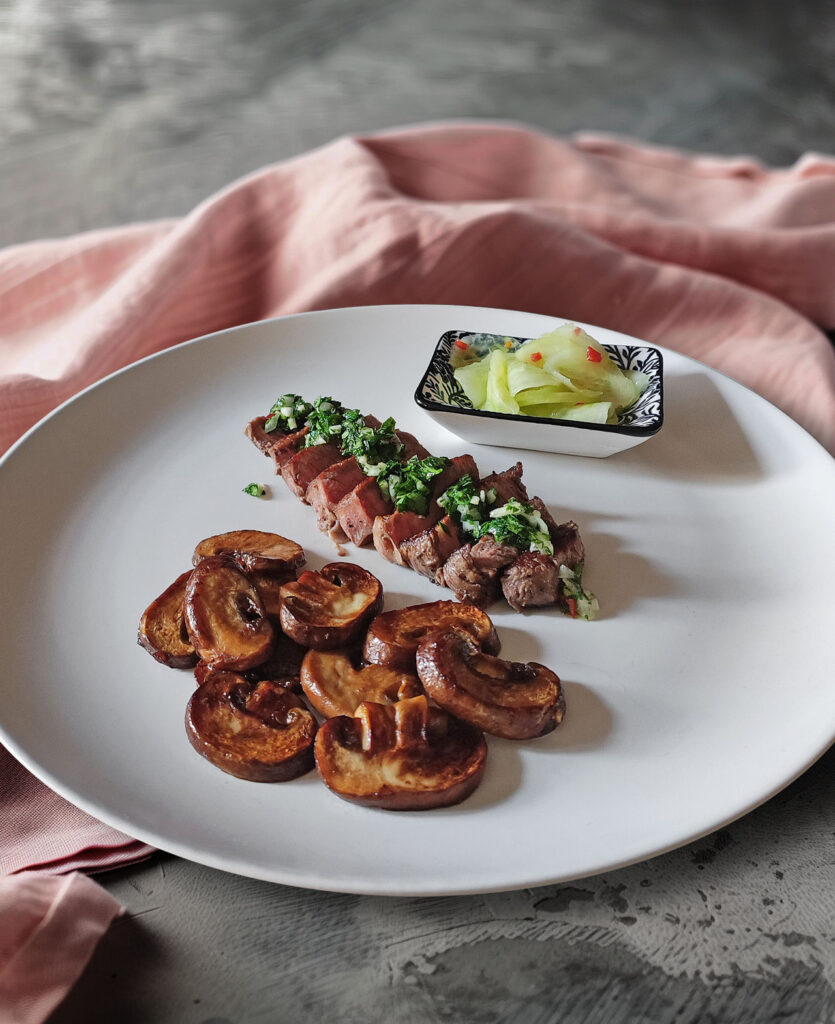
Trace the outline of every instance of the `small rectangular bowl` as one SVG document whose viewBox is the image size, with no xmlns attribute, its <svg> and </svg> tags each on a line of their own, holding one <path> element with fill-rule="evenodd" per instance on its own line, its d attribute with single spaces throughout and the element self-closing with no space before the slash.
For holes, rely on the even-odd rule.
<svg viewBox="0 0 835 1024">
<path fill-rule="evenodd" d="M 663 424 L 663 362 L 661 352 L 652 346 L 608 343 L 601 345 L 621 370 L 640 370 L 650 378 L 648 386 L 635 402 L 621 413 L 616 424 L 600 424 L 476 410 L 466 396 L 454 376 L 451 357 L 456 341 L 463 341 L 477 353 L 487 355 L 493 348 L 514 349 L 529 339 L 463 331 L 447 331 L 440 338 L 414 396 L 416 403 L 441 425 L 462 439 L 481 444 L 603 458 L 641 444 L 659 431 Z"/>
</svg>

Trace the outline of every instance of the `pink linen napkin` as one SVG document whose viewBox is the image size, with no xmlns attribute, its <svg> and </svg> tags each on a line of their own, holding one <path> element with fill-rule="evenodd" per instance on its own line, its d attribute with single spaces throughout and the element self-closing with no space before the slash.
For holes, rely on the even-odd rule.
<svg viewBox="0 0 835 1024">
<path fill-rule="evenodd" d="M 0 1020 L 5 1024 L 38 1024 L 46 1018 L 64 997 L 81 973 L 101 936 L 114 918 L 123 912 L 121 905 L 100 887 L 77 872 L 64 877 L 27 873 L 13 878 L 0 878 Z"/>
<path fill-rule="evenodd" d="M 74 871 L 97 872 L 139 861 L 148 857 L 154 852 L 152 848 L 98 821 L 63 799 L 30 773 L 0 744 L 0 875 L 11 875 L 23 871 L 35 871 L 51 874 L 66 874 Z"/>
<path fill-rule="evenodd" d="M 462 303 L 524 309 L 619 329 L 703 360 L 766 396 L 835 452 L 835 355 L 822 329 L 835 329 L 835 294 L 830 279 L 835 260 L 835 159 L 808 154 L 788 169 L 770 170 L 750 159 L 697 156 L 596 136 L 555 139 L 509 123 L 426 125 L 367 137 L 350 137 L 257 172 L 211 197 L 183 218 L 13 247 L 0 255 L 0 451 L 56 404 L 110 371 L 188 338 L 259 318 L 317 308 L 390 302 Z"/>
<path fill-rule="evenodd" d="M 310 309 L 383 303 L 455 303 L 515 308 L 615 328 L 695 357 L 739 380 L 780 406 L 835 454 L 835 354 L 823 331 L 835 328 L 835 296 L 830 279 L 835 260 L 835 159 L 808 154 L 788 169 L 770 170 L 753 160 L 697 156 L 589 134 L 560 140 L 508 123 L 426 125 L 364 137 L 351 137 L 259 171 L 206 200 L 185 217 L 17 246 L 0 252 L 0 453 L 57 404 L 106 374 L 179 342 L 240 323 Z M 42 1019 L 73 981 L 113 912 L 103 891 L 75 875 L 59 880 L 54 873 L 105 868 L 147 857 L 151 849 L 88 817 L 40 784 L 0 747 L 0 871 L 40 871 L 3 880 L 0 905 L 0 967 L 0 994 L 25 1022 Z M 30 934 L 56 957 L 56 974 L 41 991 L 28 956 Z M 45 909 L 50 892 L 60 907 L 73 907 L 79 930 L 63 929 L 64 916 Z"/>
</svg>

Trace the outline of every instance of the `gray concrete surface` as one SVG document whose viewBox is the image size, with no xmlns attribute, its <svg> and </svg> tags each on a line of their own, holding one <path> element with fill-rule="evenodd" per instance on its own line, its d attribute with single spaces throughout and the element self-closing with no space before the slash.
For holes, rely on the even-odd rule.
<svg viewBox="0 0 835 1024">
<path fill-rule="evenodd" d="M 790 163 L 806 150 L 835 152 L 835 6 L 832 2 L 608 0 L 354 0 L 0 0 L 0 245 L 149 217 L 177 215 L 238 175 L 343 134 L 444 117 L 511 117 L 559 134 L 581 129 L 613 130 L 661 143 Z M 143 865 L 99 876 L 99 881 L 125 903 L 129 914 L 113 926 L 53 1023 L 185 1024 L 447 1022 L 719 1024 L 835 1021 L 835 753 L 831 752 L 791 787 L 752 814 L 690 847 L 602 877 L 532 891 L 428 900 L 380 899 L 299 891 L 227 875 L 161 854 Z"/>
</svg>

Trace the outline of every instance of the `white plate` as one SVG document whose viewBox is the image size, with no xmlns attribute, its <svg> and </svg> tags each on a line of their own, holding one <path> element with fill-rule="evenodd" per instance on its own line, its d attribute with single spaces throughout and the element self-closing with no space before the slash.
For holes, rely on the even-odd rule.
<svg viewBox="0 0 835 1024">
<path fill-rule="evenodd" d="M 82 809 L 149 843 L 214 867 L 292 885 L 365 893 L 434 894 L 498 890 L 581 877 L 635 861 L 685 843 L 748 811 L 792 780 L 826 749 L 835 734 L 835 699 L 831 663 L 835 463 L 802 429 L 753 393 L 692 361 L 665 351 L 666 424 L 649 443 L 606 461 L 524 452 L 525 480 L 560 516 L 577 518 L 587 546 L 587 580 L 602 602 L 603 618 L 591 624 L 546 611 L 521 616 L 498 604 L 492 611 L 508 657 L 543 660 L 565 679 L 568 709 L 565 723 L 550 736 L 523 745 L 491 739 L 485 782 L 468 802 L 444 811 L 400 814 L 356 808 L 332 796 L 313 774 L 285 785 L 252 784 L 224 775 L 192 751 L 182 725 L 193 676 L 157 665 L 134 641 L 142 608 L 187 566 L 196 540 L 237 527 L 276 530 L 303 543 L 315 568 L 334 557 L 308 511 L 276 480 L 269 502 L 241 493 L 246 483 L 268 480 L 269 463 L 243 436 L 243 425 L 285 391 L 328 393 L 380 415 L 392 414 L 436 453 L 455 454 L 462 445 L 414 406 L 412 395 L 438 335 L 450 326 L 533 337 L 555 323 L 546 317 L 483 309 L 396 306 L 327 311 L 256 324 L 200 339 L 141 362 L 85 392 L 41 423 L 0 464 L 2 543 L 0 738 L 39 777 Z M 443 596 L 432 584 L 366 550 L 351 555 L 382 578 L 390 607 Z M 504 468 L 516 455 L 507 449 L 475 448 L 482 472 Z M 602 342 L 625 340 L 615 332 L 589 328 Z"/>
</svg>

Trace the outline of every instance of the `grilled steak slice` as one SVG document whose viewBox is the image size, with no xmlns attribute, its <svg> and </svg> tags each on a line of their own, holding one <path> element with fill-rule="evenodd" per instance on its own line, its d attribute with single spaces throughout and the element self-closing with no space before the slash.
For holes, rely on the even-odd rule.
<svg viewBox="0 0 835 1024">
<path fill-rule="evenodd" d="M 308 487 L 306 494 L 306 500 L 313 508 L 316 514 L 318 528 L 324 532 L 331 531 L 337 522 L 335 508 L 341 500 L 365 479 L 364 472 L 354 457 L 350 457 L 330 466 L 317 476 Z"/>
<path fill-rule="evenodd" d="M 538 552 L 526 552 L 521 555 L 505 571 L 501 580 L 501 587 L 507 601 L 517 612 L 529 607 L 553 605 L 557 603 L 560 580 L 558 566 L 552 557 Z"/>
<path fill-rule="evenodd" d="M 349 457 L 331 465 L 316 477 L 307 488 L 305 499 L 315 510 L 317 517 L 317 526 L 323 532 L 330 532 L 337 525 L 336 506 L 346 495 L 365 479 L 365 474 L 355 458 Z M 397 432 L 397 436 L 404 445 L 403 459 L 406 460 L 416 454 L 423 459 L 428 453 L 412 434 L 404 432 Z M 379 425 L 377 421 L 372 417 L 366 417 L 366 422 L 373 426 Z"/>
<path fill-rule="evenodd" d="M 307 502 L 306 495 L 308 487 L 319 474 L 329 467 L 343 460 L 342 453 L 335 444 L 326 443 L 299 449 L 281 466 L 281 474 L 291 492 L 303 501 Z"/>
<path fill-rule="evenodd" d="M 383 496 L 374 478 L 367 477 L 338 503 L 334 511 L 339 525 L 350 540 L 359 547 L 371 538 L 376 518 L 391 513 L 393 507 L 391 502 Z"/>
<path fill-rule="evenodd" d="M 407 432 L 396 430 L 396 436 L 404 446 L 404 450 L 401 457 L 404 462 L 416 455 L 421 459 L 425 458 L 430 454 L 418 440 L 415 436 Z"/>
<path fill-rule="evenodd" d="M 498 507 L 513 498 L 523 503 L 529 503 L 529 498 L 525 487 L 521 480 L 523 469 L 521 461 L 517 461 L 515 465 L 500 473 L 492 473 L 483 480 L 482 485 L 486 489 L 494 488 L 497 497 L 496 504 Z"/>
<path fill-rule="evenodd" d="M 373 525 L 373 534 L 375 547 L 387 560 L 403 565 L 407 563 L 400 551 L 400 547 L 406 540 L 435 525 L 444 515 L 444 511 L 437 503 L 437 499 L 443 492 L 464 475 L 469 475 L 474 479 L 478 479 L 478 470 L 472 455 L 465 454 L 454 458 L 433 481 L 428 507 L 427 515 L 419 515 L 413 512 L 394 512 L 375 521 Z"/>
<path fill-rule="evenodd" d="M 461 544 L 458 528 L 448 515 L 435 525 L 404 541 L 401 545 L 400 550 L 407 564 L 415 571 L 443 586 L 443 570 L 444 564 L 450 556 Z"/>
<path fill-rule="evenodd" d="M 259 416 L 252 420 L 245 429 L 245 435 L 266 455 L 270 455 L 272 447 L 285 435 L 283 431 L 277 430 L 270 432 L 265 431 L 264 425 L 270 417 L 264 416 Z"/>
<path fill-rule="evenodd" d="M 565 565 L 571 569 L 584 561 L 584 547 L 577 524 L 571 520 L 562 524 L 556 525 L 550 530 L 554 548 L 553 558 L 557 565 Z"/>
<path fill-rule="evenodd" d="M 306 427 L 299 431 L 285 435 L 276 441 L 269 453 L 274 463 L 276 474 L 281 473 L 284 465 L 296 454 L 308 432 L 308 428 Z"/>
<path fill-rule="evenodd" d="M 453 553 L 448 559 L 442 570 L 444 584 L 452 590 L 458 600 L 485 608 L 499 596 L 499 573 L 519 558 L 519 551 L 514 547 L 497 543 L 494 537 L 488 535 L 477 541 L 474 545 L 466 544 Z"/>
</svg>

